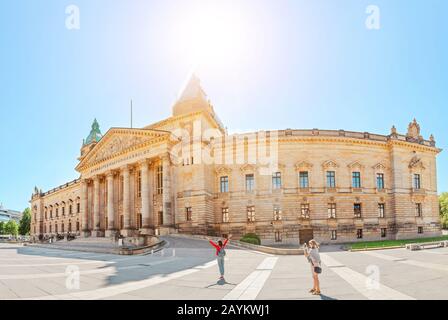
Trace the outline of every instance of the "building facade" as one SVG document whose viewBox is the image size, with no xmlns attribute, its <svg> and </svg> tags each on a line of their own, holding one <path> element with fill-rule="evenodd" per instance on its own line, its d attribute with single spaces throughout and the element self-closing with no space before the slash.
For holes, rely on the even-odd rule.
<svg viewBox="0 0 448 320">
<path fill-rule="evenodd" d="M 5 223 L 11 220 L 13 220 L 17 222 L 18 224 L 21 219 L 23 214 L 21 212 L 4 208 L 2 204 L 0 204 L 0 222 L 4 222 Z"/>
<path fill-rule="evenodd" d="M 407 134 L 401 134 L 393 127 L 389 135 L 384 135 L 337 130 L 295 130 L 263 131 L 244 134 L 228 135 L 201 87 L 198 79 L 194 75 L 173 107 L 173 116 L 141 129 L 129 128 L 112 128 L 103 136 L 95 119 L 90 135 L 83 142 L 77 170 L 81 178 L 44 193 L 36 188 L 31 200 L 32 214 L 31 232 L 35 239 L 70 232 L 86 237 L 109 237 L 119 233 L 128 237 L 149 234 L 188 233 L 220 236 L 230 234 L 237 238 L 247 233 L 258 233 L 264 243 L 305 241 L 314 238 L 324 243 L 333 243 L 372 240 L 426 237 L 441 234 L 437 194 L 436 156 L 441 150 L 437 148 L 433 135 L 426 141 L 420 134 L 420 127 L 415 120 L 409 124 Z"/>
</svg>

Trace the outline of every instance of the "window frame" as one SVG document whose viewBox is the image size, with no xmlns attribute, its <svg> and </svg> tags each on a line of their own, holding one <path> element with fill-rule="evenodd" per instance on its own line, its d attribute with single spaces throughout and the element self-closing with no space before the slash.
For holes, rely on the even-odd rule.
<svg viewBox="0 0 448 320">
<path fill-rule="evenodd" d="M 386 204 L 384 203 L 378 203 L 378 217 L 381 218 L 385 218 L 386 214 Z"/>
<path fill-rule="evenodd" d="M 334 171 L 326 171 L 326 187 L 332 189 L 336 188 L 336 172 Z"/>
<path fill-rule="evenodd" d="M 362 203 L 354 203 L 353 207 L 354 213 L 355 218 L 362 218 Z M 359 205 L 359 209 L 357 208 Z"/>
<path fill-rule="evenodd" d="M 229 176 L 220 176 L 220 180 L 219 178 L 220 184 L 220 193 L 229 193 Z"/>
<path fill-rule="evenodd" d="M 301 189 L 305 189 L 309 188 L 309 171 L 300 171 L 299 174 L 299 188 Z"/>
<path fill-rule="evenodd" d="M 252 223 L 256 221 L 255 212 L 255 206 L 247 206 L 246 208 L 247 218 L 247 222 Z"/>
<path fill-rule="evenodd" d="M 331 219 L 335 219 L 337 218 L 336 213 L 337 215 L 337 206 L 335 202 L 331 202 L 327 204 L 327 208 L 328 218 Z"/>
<path fill-rule="evenodd" d="M 255 175 L 253 174 L 246 174 L 245 177 L 245 186 L 246 192 L 253 192 L 255 188 Z"/>
<path fill-rule="evenodd" d="M 357 171 L 353 171 L 355 172 L 352 172 L 352 188 L 356 189 L 360 189 L 362 188 L 361 177 L 361 172 Z"/>
<path fill-rule="evenodd" d="M 282 189 L 282 173 L 280 172 L 276 172 L 272 174 L 272 189 L 274 190 L 278 190 Z"/>
</svg>

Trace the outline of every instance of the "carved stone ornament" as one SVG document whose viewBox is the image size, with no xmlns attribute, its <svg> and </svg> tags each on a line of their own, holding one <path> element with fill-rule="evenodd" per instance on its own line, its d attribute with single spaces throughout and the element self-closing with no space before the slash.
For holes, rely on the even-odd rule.
<svg viewBox="0 0 448 320">
<path fill-rule="evenodd" d="M 322 166 L 324 169 L 331 168 L 338 168 L 339 166 L 336 162 L 332 160 L 327 160 L 329 161 L 325 161 L 322 165 Z"/>
<path fill-rule="evenodd" d="M 419 156 L 416 156 L 412 158 L 409 164 L 409 168 L 412 169 L 416 168 L 425 169 L 423 163 L 420 158 L 417 157 Z"/>
<path fill-rule="evenodd" d="M 112 138 L 109 142 L 100 148 L 97 152 L 94 158 L 95 162 L 103 160 L 113 155 L 130 148 L 133 146 L 140 144 L 150 139 L 151 138 L 145 137 L 140 137 L 136 136 L 132 137 L 124 136 L 117 136 Z"/>
<path fill-rule="evenodd" d="M 413 122 L 410 123 L 408 127 L 407 138 L 409 139 L 418 141 L 420 137 L 420 126 L 417 122 L 415 118 L 413 121 Z"/>
</svg>

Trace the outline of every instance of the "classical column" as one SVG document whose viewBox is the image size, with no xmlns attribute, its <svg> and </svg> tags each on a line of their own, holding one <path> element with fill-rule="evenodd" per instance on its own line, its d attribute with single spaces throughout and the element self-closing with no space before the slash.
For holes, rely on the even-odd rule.
<svg viewBox="0 0 448 320">
<path fill-rule="evenodd" d="M 106 234 L 107 237 L 114 236 L 115 232 L 115 226 L 114 197 L 114 172 L 110 171 L 111 172 L 108 172 L 106 176 L 107 186 L 107 210 L 108 224 Z"/>
<path fill-rule="evenodd" d="M 90 234 L 88 220 L 88 214 L 89 216 L 88 209 L 88 181 L 84 179 L 84 180 L 81 181 L 81 188 L 80 207 L 80 211 L 82 235 L 87 238 Z"/>
<path fill-rule="evenodd" d="M 172 217 L 171 189 L 170 165 L 169 154 L 162 156 L 163 188 L 163 226 L 170 226 L 172 223 Z"/>
<path fill-rule="evenodd" d="M 124 222 L 123 231 L 124 229 L 123 235 L 128 236 L 128 232 L 131 228 L 130 221 L 130 170 L 128 166 L 126 166 L 122 168 L 123 180 L 123 202 L 122 206 L 123 210 L 123 218 Z"/>
<path fill-rule="evenodd" d="M 100 198 L 99 194 L 100 190 L 100 177 L 96 175 L 93 179 L 93 225 L 94 223 L 93 230 L 93 234 L 96 238 L 97 237 L 101 236 L 100 225 Z"/>
<path fill-rule="evenodd" d="M 150 234 L 150 225 L 151 207 L 151 203 L 149 191 L 150 186 L 149 185 L 149 177 L 148 162 L 149 161 L 145 160 L 140 162 L 141 176 L 141 200 L 142 228 L 142 233 L 146 234 Z"/>
</svg>

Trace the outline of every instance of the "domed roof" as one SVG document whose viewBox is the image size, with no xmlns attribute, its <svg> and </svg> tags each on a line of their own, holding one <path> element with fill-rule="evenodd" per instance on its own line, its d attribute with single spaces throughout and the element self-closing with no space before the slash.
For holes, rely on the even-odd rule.
<svg viewBox="0 0 448 320">
<path fill-rule="evenodd" d="M 99 125 L 96 119 L 95 118 L 91 128 L 91 131 L 87 138 L 84 140 L 83 145 L 87 145 L 91 143 L 95 142 L 95 143 L 100 141 L 102 137 L 101 131 L 100 130 Z"/>
</svg>

